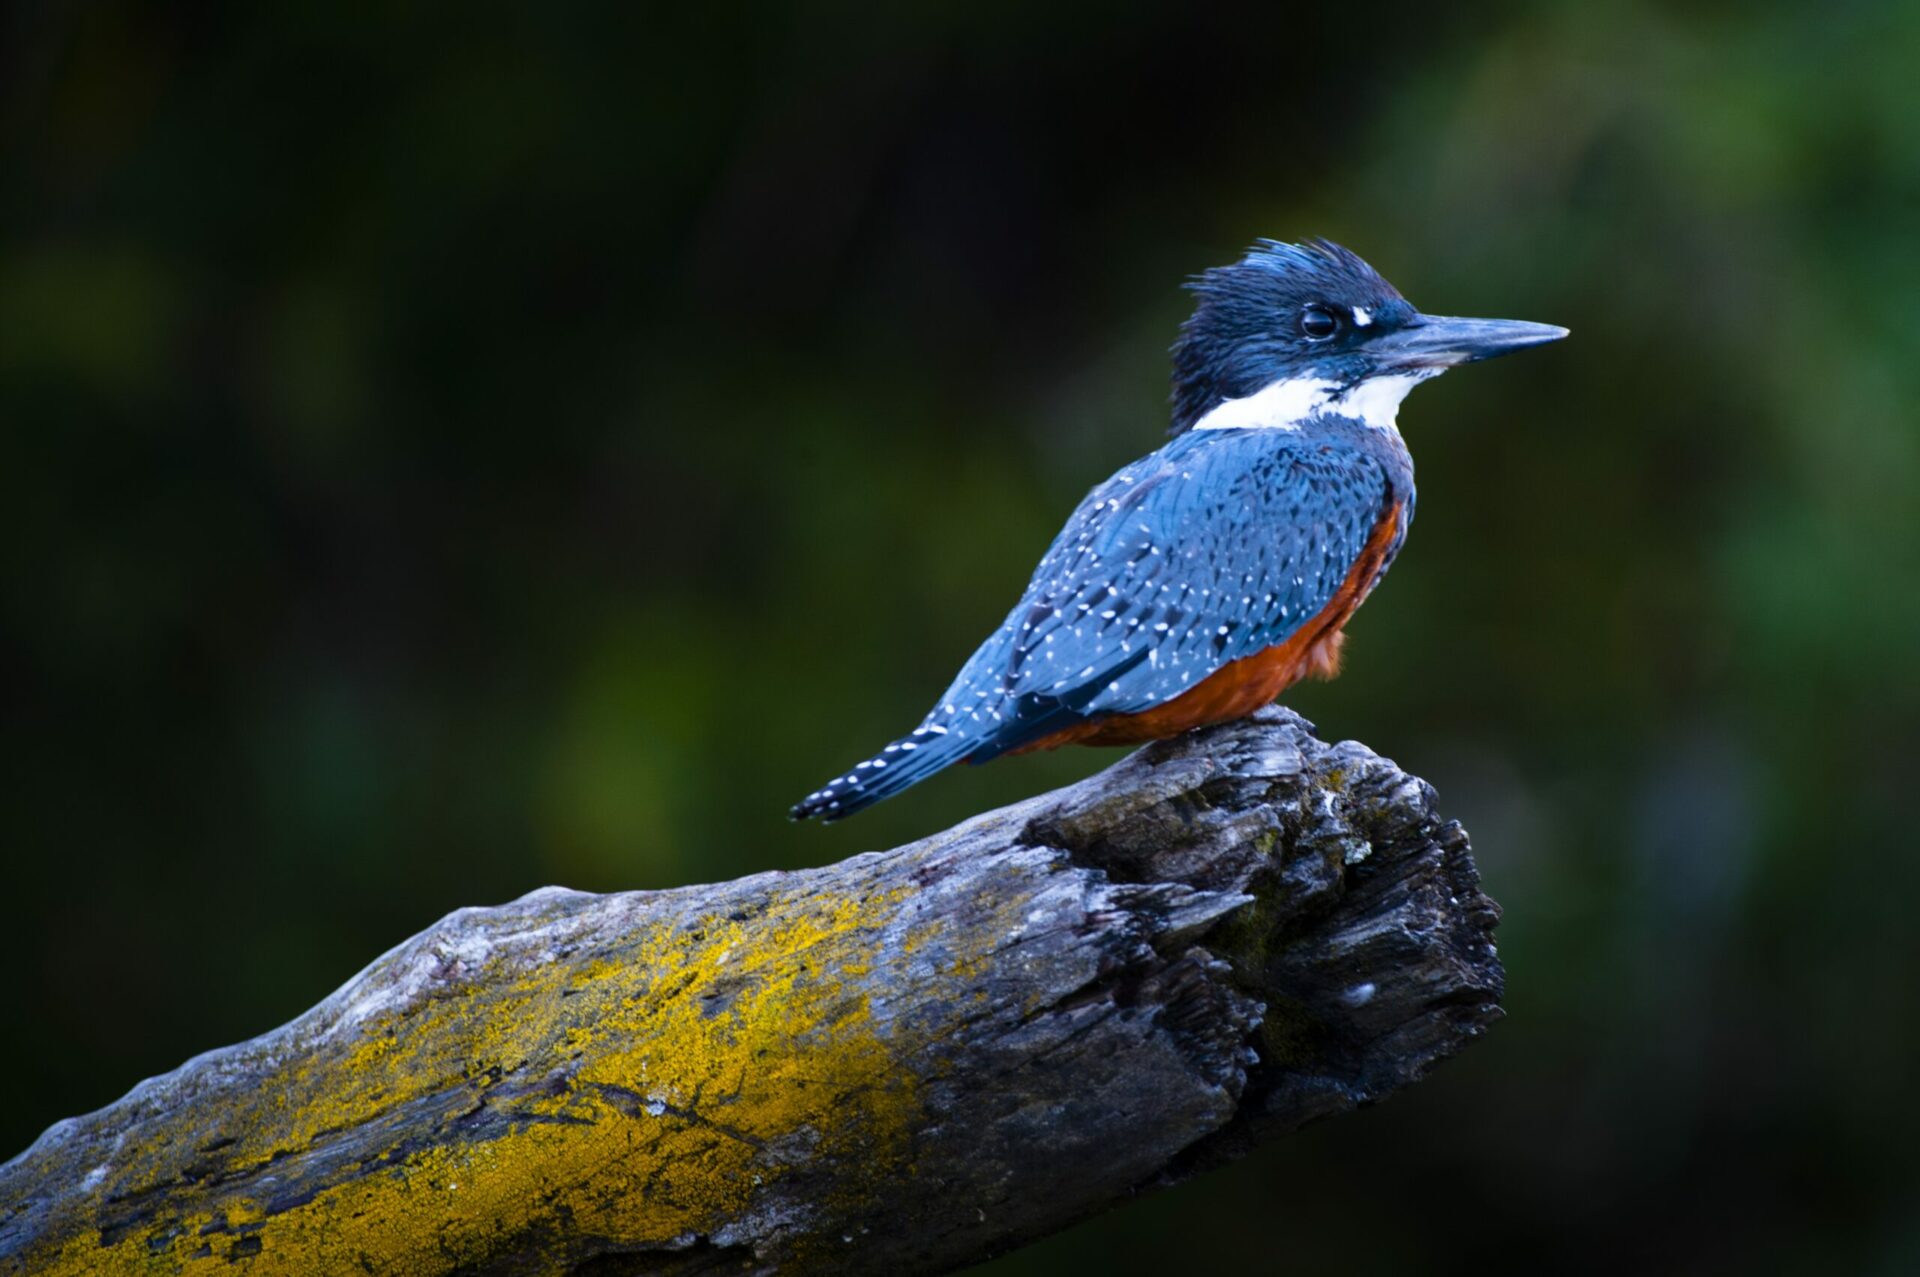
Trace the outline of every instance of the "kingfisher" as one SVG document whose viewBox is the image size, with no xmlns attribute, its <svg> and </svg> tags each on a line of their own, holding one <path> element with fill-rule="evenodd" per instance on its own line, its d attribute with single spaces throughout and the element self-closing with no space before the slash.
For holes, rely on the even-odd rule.
<svg viewBox="0 0 1920 1277">
<path fill-rule="evenodd" d="M 1413 387 L 1451 368 L 1561 339 L 1569 330 L 1544 323 L 1423 315 L 1359 256 L 1327 240 L 1287 243 L 1262 238 L 1238 261 L 1189 280 L 1197 302 L 1174 344 L 1171 440 L 1092 489 L 1058 533 L 1005 622 L 983 642 L 918 726 L 794 805 L 792 818 L 837 820 L 892 796 L 951 765 L 1073 744 L 1118 745 L 1158 739 L 1248 715 L 1305 677 L 1337 674 L 1346 624 L 1386 573 L 1405 541 L 1416 504 L 1413 462 L 1397 425 L 1397 407 Z"/>
</svg>

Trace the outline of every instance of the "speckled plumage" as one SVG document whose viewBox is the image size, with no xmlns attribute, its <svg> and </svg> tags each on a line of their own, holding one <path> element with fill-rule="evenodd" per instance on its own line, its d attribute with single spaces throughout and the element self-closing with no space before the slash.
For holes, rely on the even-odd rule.
<svg viewBox="0 0 1920 1277">
<path fill-rule="evenodd" d="M 971 658 L 917 729 L 808 800 L 822 814 L 837 816 L 885 797 L 955 761 L 984 762 L 1089 717 L 1142 712 L 1189 690 L 1228 664 L 1283 642 L 1324 608 L 1344 581 L 1379 519 L 1399 501 L 1406 507 L 1388 557 L 1399 550 L 1413 502 L 1412 461 L 1399 437 L 1346 419 L 1326 417 L 1311 430 L 1241 429 L 1190 431 L 1120 471 L 1085 497 L 1040 563 L 1018 604 Z"/>
<path fill-rule="evenodd" d="M 1412 462 L 1399 437 L 1329 416 L 1310 433 L 1254 428 L 1190 432 L 1121 471 L 1085 498 L 1040 564 L 1024 596 L 994 636 L 977 651 L 923 726 L 942 725 L 966 737 L 988 736 L 1000 753 L 1061 725 L 1061 712 L 1079 716 L 1143 711 L 1180 694 L 1224 665 L 1282 642 L 1330 601 L 1389 505 L 1413 499 Z"/>
<path fill-rule="evenodd" d="M 1205 273 L 1193 286 L 1201 301 L 1175 349 L 1174 438 L 1089 492 L 1057 536 L 1007 619 L 975 652 L 918 728 L 796 804 L 794 817 L 836 819 L 883 799 L 958 761 L 976 762 L 1091 734 L 1137 739 L 1107 726 L 1133 715 L 1162 735 L 1212 720 L 1206 706 L 1246 699 L 1182 698 L 1211 679 L 1232 679 L 1290 640 L 1331 638 L 1392 564 L 1415 509 L 1414 466 L 1392 416 L 1407 388 L 1447 366 L 1487 355 L 1439 349 L 1424 324 L 1489 327 L 1505 321 L 1427 321 L 1356 256 L 1330 244 L 1286 245 L 1263 241 L 1240 264 Z M 1335 332 L 1321 339 L 1308 336 L 1301 308 L 1332 311 Z M 1268 697 L 1309 667 L 1261 673 Z M 1542 325 L 1509 325 L 1502 331 L 1538 330 L 1526 344 L 1553 339 Z"/>
</svg>

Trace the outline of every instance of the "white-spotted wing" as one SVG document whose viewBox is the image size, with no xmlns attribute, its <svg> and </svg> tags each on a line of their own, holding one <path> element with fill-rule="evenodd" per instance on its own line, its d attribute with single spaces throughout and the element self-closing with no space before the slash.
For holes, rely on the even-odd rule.
<svg viewBox="0 0 1920 1277">
<path fill-rule="evenodd" d="M 1278 429 L 1189 432 L 1090 492 L 1055 540 L 1007 621 L 974 655 L 925 722 L 978 742 L 976 760 L 1016 747 L 1084 717 L 1148 710 L 1197 685 L 1225 665 L 1283 642 L 1327 605 L 1357 562 L 1389 499 L 1387 475 L 1378 460 L 1357 449 L 1327 446 Z"/>
</svg>

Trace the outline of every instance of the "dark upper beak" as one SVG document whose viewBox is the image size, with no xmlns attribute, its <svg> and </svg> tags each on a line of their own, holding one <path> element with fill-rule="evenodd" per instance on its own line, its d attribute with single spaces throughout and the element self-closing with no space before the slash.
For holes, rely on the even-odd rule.
<svg viewBox="0 0 1920 1277">
<path fill-rule="evenodd" d="M 1570 335 L 1568 329 L 1559 326 L 1521 321 L 1416 315 L 1410 323 L 1369 342 L 1384 371 L 1410 372 L 1425 369 L 1444 369 L 1555 341 Z"/>
</svg>

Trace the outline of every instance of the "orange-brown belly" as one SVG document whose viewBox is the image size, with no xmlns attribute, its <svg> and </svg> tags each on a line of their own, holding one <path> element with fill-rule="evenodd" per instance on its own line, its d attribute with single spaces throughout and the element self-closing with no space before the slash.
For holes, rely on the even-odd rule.
<svg viewBox="0 0 1920 1277">
<path fill-rule="evenodd" d="M 1359 606 L 1383 564 L 1399 528 L 1401 503 L 1389 505 L 1333 599 L 1284 642 L 1226 665 L 1189 690 L 1153 708 L 1133 714 L 1113 714 L 1081 722 L 1009 751 L 1015 754 L 1051 749 L 1070 744 L 1110 745 L 1129 744 L 1175 736 L 1191 728 L 1241 718 L 1273 700 L 1294 683 L 1308 676 L 1330 678 L 1338 674 L 1344 626 Z"/>
</svg>

